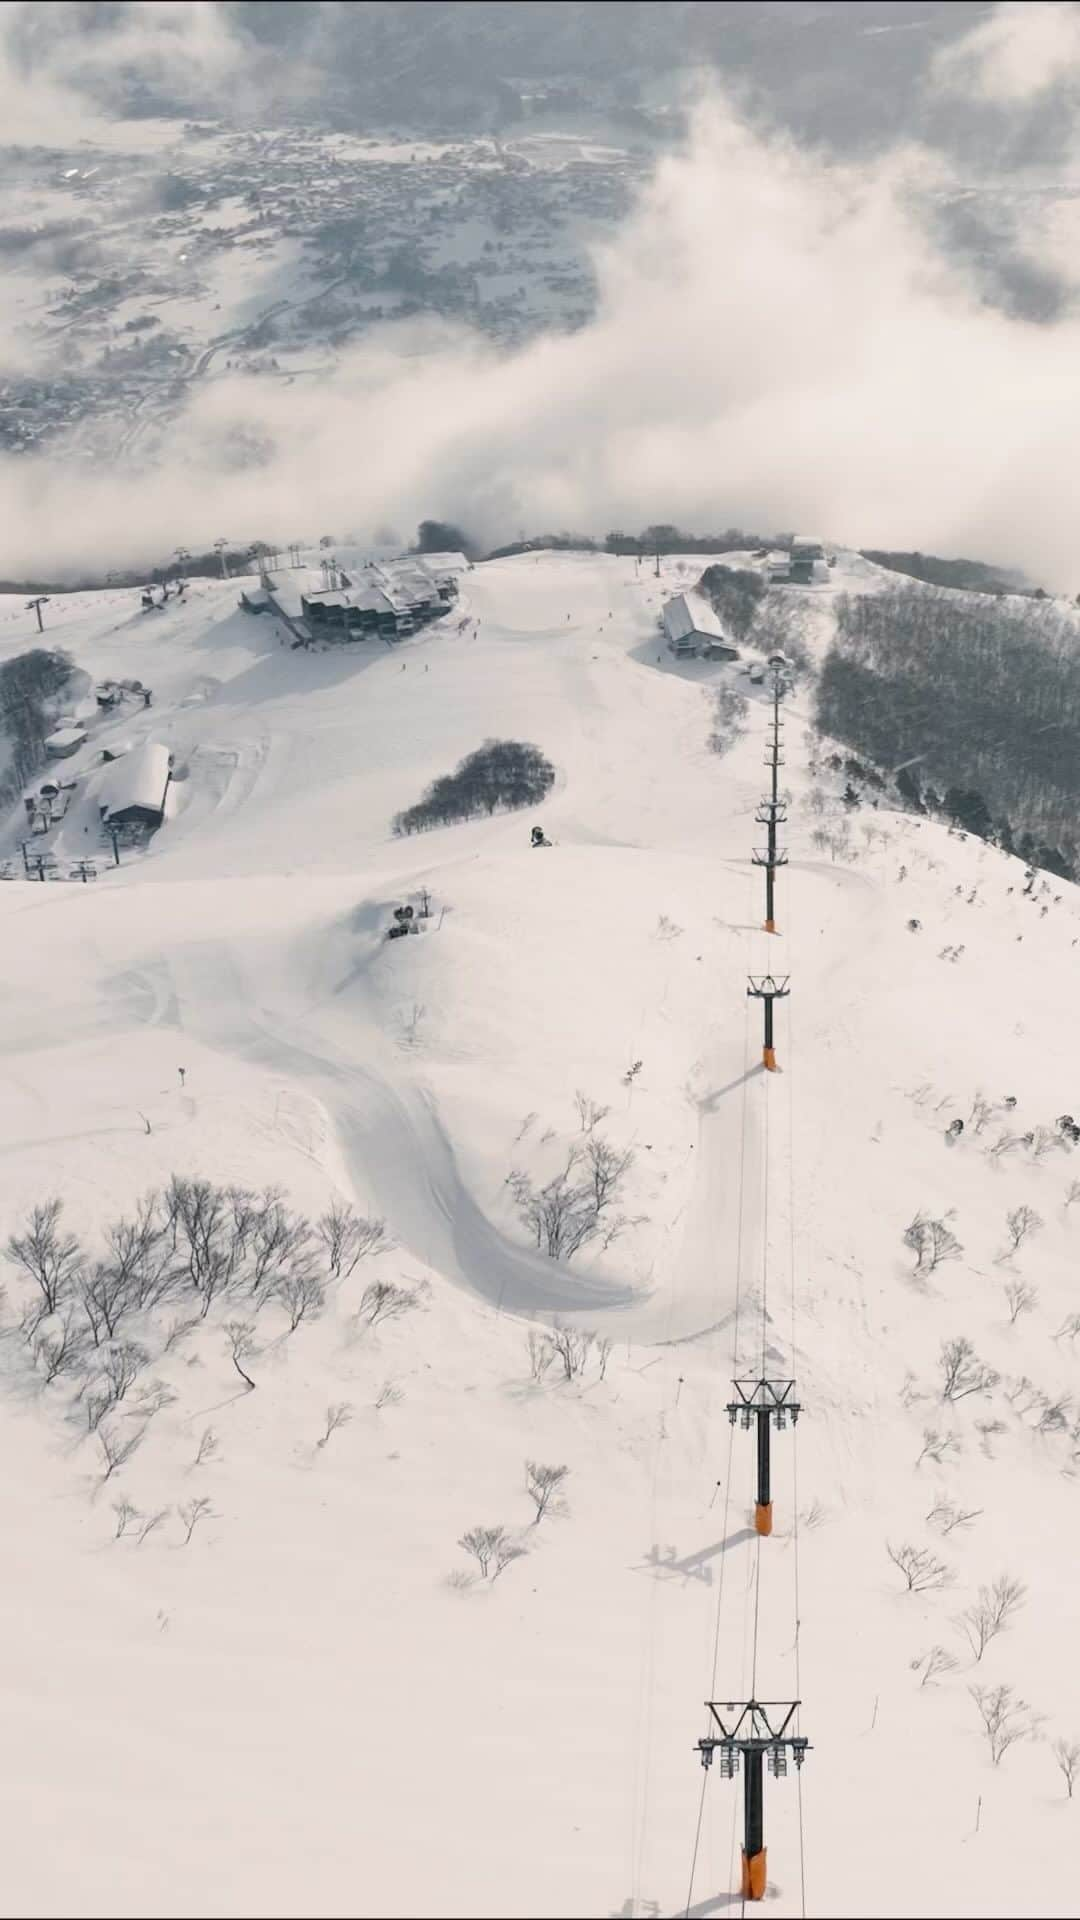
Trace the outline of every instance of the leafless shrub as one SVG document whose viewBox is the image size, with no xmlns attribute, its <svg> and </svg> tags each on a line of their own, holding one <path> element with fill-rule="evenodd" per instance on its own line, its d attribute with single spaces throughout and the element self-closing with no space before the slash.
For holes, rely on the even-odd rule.
<svg viewBox="0 0 1080 1920">
<path fill-rule="evenodd" d="M 137 1545 L 141 1545 L 158 1526 L 167 1518 L 171 1511 L 171 1507 L 167 1506 L 152 1514 L 141 1518 L 141 1523 L 137 1529 Z"/>
<path fill-rule="evenodd" d="M 1074 1340 L 1080 1332 L 1080 1313 L 1072 1313 L 1067 1315 L 1061 1326 L 1052 1337 L 1056 1341 L 1064 1337 Z"/>
<path fill-rule="evenodd" d="M 942 1373 L 941 1394 L 944 1401 L 955 1402 L 974 1393 L 989 1393 L 998 1382 L 1000 1376 L 992 1369 L 979 1361 L 971 1343 L 966 1337 L 958 1337 L 943 1343 L 940 1354 Z"/>
<path fill-rule="evenodd" d="M 923 1433 L 924 1444 L 916 1462 L 917 1468 L 927 1456 L 940 1466 L 948 1458 L 952 1458 L 959 1454 L 961 1449 L 959 1437 L 950 1428 L 943 1433 L 933 1428 L 924 1428 Z"/>
<path fill-rule="evenodd" d="M 800 1517 L 801 1524 L 809 1530 L 813 1530 L 823 1524 L 827 1518 L 827 1509 L 821 1501 L 815 1497 L 806 1510 Z"/>
<path fill-rule="evenodd" d="M 555 1321 L 550 1337 L 554 1354 L 561 1360 L 565 1379 L 569 1382 L 583 1373 L 595 1336 L 592 1332 L 575 1330 Z"/>
<path fill-rule="evenodd" d="M 1004 1283 L 1004 1291 L 1009 1311 L 1010 1325 L 1015 1325 L 1020 1313 L 1033 1311 L 1038 1301 L 1038 1289 L 1033 1285 L 1013 1279 Z"/>
<path fill-rule="evenodd" d="M 475 1558 L 480 1568 L 482 1577 L 496 1579 L 508 1564 L 524 1555 L 526 1549 L 509 1535 L 503 1526 L 489 1528 L 475 1527 L 462 1537 L 458 1544 Z"/>
<path fill-rule="evenodd" d="M 1070 1741 L 1060 1737 L 1053 1745 L 1054 1758 L 1065 1780 L 1068 1799 L 1073 1798 L 1074 1784 L 1080 1772 L 1080 1742 Z"/>
<path fill-rule="evenodd" d="M 81 1331 L 74 1327 L 71 1313 L 67 1311 L 58 1317 L 59 1324 L 54 1323 L 51 1332 L 37 1335 L 33 1344 L 34 1359 L 43 1369 L 45 1385 L 50 1384 L 59 1377 L 79 1372 L 85 1365 L 86 1354 L 85 1341 Z"/>
<path fill-rule="evenodd" d="M 981 1093 L 976 1094 L 969 1114 L 967 1124 L 974 1135 L 980 1135 L 992 1117 L 994 1109 Z"/>
<path fill-rule="evenodd" d="M 243 1361 L 251 1357 L 254 1347 L 255 1326 L 251 1322 L 232 1320 L 223 1324 L 222 1330 L 229 1344 L 232 1364 L 249 1391 L 255 1389 L 256 1383 L 244 1369 Z"/>
<path fill-rule="evenodd" d="M 464 1534 L 458 1543 L 460 1547 L 475 1558 L 483 1578 L 488 1578 L 489 1568 L 497 1547 L 505 1536 L 502 1526 L 493 1528 L 475 1527 Z"/>
<path fill-rule="evenodd" d="M 113 1503 L 113 1511 L 116 1516 L 116 1522 L 114 1538 L 119 1539 L 123 1537 L 130 1525 L 140 1517 L 138 1509 L 126 1498 Z"/>
<path fill-rule="evenodd" d="M 602 1382 L 605 1378 L 608 1360 L 612 1349 L 613 1343 L 610 1337 L 598 1339 L 596 1346 L 599 1365 L 599 1377 Z"/>
<path fill-rule="evenodd" d="M 991 1440 L 1006 1431 L 1004 1422 L 997 1418 L 989 1420 L 975 1422 L 976 1430 L 980 1436 L 980 1447 L 985 1456 L 989 1458 L 995 1458 L 991 1445 Z"/>
<path fill-rule="evenodd" d="M 1080 1179 L 1075 1179 L 1071 1181 L 1066 1193 L 1064 1203 L 1066 1209 L 1071 1205 L 1080 1200 Z"/>
<path fill-rule="evenodd" d="M 113 1404 L 121 1403 L 143 1367 L 148 1363 L 150 1356 L 148 1350 L 138 1342 L 121 1340 L 113 1343 L 103 1352 L 103 1371 Z"/>
<path fill-rule="evenodd" d="M 197 1496 L 180 1505 L 178 1510 L 180 1518 L 186 1529 L 183 1545 L 188 1544 L 196 1527 L 203 1518 L 214 1517 L 211 1502 L 207 1496 Z"/>
<path fill-rule="evenodd" d="M 528 1335 L 528 1348 L 531 1378 L 538 1382 L 543 1376 L 555 1357 L 555 1348 L 549 1336 L 538 1334 L 533 1328 Z"/>
<path fill-rule="evenodd" d="M 579 1119 L 580 1131 L 584 1133 L 592 1132 L 611 1111 L 610 1107 L 597 1104 L 580 1089 L 575 1092 L 574 1103 Z"/>
<path fill-rule="evenodd" d="M 1054 1149 L 1065 1150 L 1065 1140 L 1055 1129 L 1040 1124 L 1033 1131 L 1030 1144 L 1031 1155 L 1036 1160 L 1042 1160 Z"/>
<path fill-rule="evenodd" d="M 1037 1721 L 1026 1702 L 1016 1697 L 1011 1686 L 1004 1683 L 992 1688 L 974 1685 L 968 1689 L 978 1710 L 987 1738 L 992 1764 L 998 1766 L 1006 1751 L 1018 1741 L 1030 1737 L 1036 1729 Z"/>
<path fill-rule="evenodd" d="M 208 1427 L 202 1433 L 192 1465 L 196 1467 L 209 1463 L 215 1459 L 219 1452 L 219 1442 L 218 1437 L 213 1429 Z"/>
<path fill-rule="evenodd" d="M 60 1225 L 63 1202 L 55 1197 L 32 1209 L 29 1224 L 23 1233 L 10 1236 L 5 1247 L 6 1257 L 29 1277 L 39 1289 L 45 1314 L 53 1315 L 72 1288 L 73 1283 L 85 1264 L 85 1256 L 77 1237 L 63 1232 Z"/>
<path fill-rule="evenodd" d="M 325 1294 L 322 1284 L 310 1270 L 302 1267 L 285 1275 L 277 1284 L 276 1292 L 289 1318 L 289 1332 L 293 1333 L 305 1318 L 317 1318 L 325 1306 Z"/>
<path fill-rule="evenodd" d="M 886 1549 L 889 1557 L 904 1577 L 908 1591 L 921 1592 L 941 1589 L 951 1582 L 953 1575 L 947 1566 L 926 1549 L 921 1549 L 908 1544 L 895 1548 L 887 1542 Z"/>
<path fill-rule="evenodd" d="M 335 1202 L 319 1220 L 316 1229 L 328 1256 L 330 1273 L 333 1278 L 347 1278 L 361 1259 L 384 1251 L 388 1243 L 383 1219 L 367 1219 L 357 1215 L 351 1204 Z"/>
<path fill-rule="evenodd" d="M 967 1639 L 977 1663 L 981 1660 L 986 1648 L 994 1638 L 1006 1628 L 1026 1597 L 1026 1587 L 1008 1575 L 1000 1575 L 990 1587 L 980 1586 L 977 1600 L 965 1609 L 957 1618 L 957 1624 Z"/>
<path fill-rule="evenodd" d="M 1041 1411 L 1036 1430 L 1044 1434 L 1060 1433 L 1068 1427 L 1072 1404 L 1071 1395 L 1062 1394 L 1053 1400 L 1046 1399 Z"/>
<path fill-rule="evenodd" d="M 656 929 L 657 938 L 668 942 L 682 934 L 683 929 L 676 924 L 670 917 L 664 914 L 659 914 Z"/>
<path fill-rule="evenodd" d="M 969 1510 L 962 1510 L 943 1493 L 939 1493 L 926 1516 L 927 1523 L 938 1527 L 944 1536 L 959 1528 L 968 1526 L 983 1513 L 983 1509 Z"/>
<path fill-rule="evenodd" d="M 1017 1149 L 1023 1143 L 1020 1136 L 1004 1128 L 986 1150 L 989 1157 L 996 1161 L 1000 1160 Z"/>
<path fill-rule="evenodd" d="M 199 1326 L 199 1321 L 197 1317 L 177 1318 L 172 1321 L 166 1331 L 163 1351 L 169 1352 Z"/>
<path fill-rule="evenodd" d="M 544 1516 L 554 1496 L 558 1495 L 570 1471 L 566 1465 L 546 1466 L 530 1461 L 526 1461 L 526 1489 L 536 1508 L 534 1524 L 538 1525 Z"/>
<path fill-rule="evenodd" d="M 240 1277 L 251 1232 L 250 1215 L 244 1202 L 237 1217 L 235 1196 L 205 1180 L 188 1180 L 174 1175 L 162 1201 L 178 1255 L 180 1275 L 201 1298 L 201 1316 L 205 1318 L 214 1299 L 231 1287 Z"/>
<path fill-rule="evenodd" d="M 963 1248 L 945 1220 L 933 1219 L 919 1212 L 903 1234 L 903 1243 L 916 1254 L 916 1272 L 931 1273 L 945 1260 L 957 1258 Z"/>
<path fill-rule="evenodd" d="M 139 1429 L 124 1439 L 112 1428 L 98 1423 L 96 1430 L 104 1470 L 101 1477 L 102 1485 L 106 1482 L 128 1462 L 141 1444 L 144 1437 L 144 1429 Z"/>
<path fill-rule="evenodd" d="M 1040 1215 L 1030 1206 L 1020 1205 L 1006 1214 L 1006 1222 L 1008 1241 L 1005 1258 L 1015 1254 L 1026 1239 L 1041 1229 L 1044 1223 Z"/>
<path fill-rule="evenodd" d="M 419 1302 L 415 1291 L 400 1287 L 389 1281 L 373 1281 L 366 1287 L 361 1298 L 359 1315 L 373 1325 L 382 1320 L 397 1318 L 416 1308 Z"/>
<path fill-rule="evenodd" d="M 307 1220 L 292 1213 L 277 1196 L 268 1194 L 265 1205 L 258 1212 L 251 1238 L 251 1292 L 255 1297 L 262 1293 L 272 1294 L 286 1275 L 297 1277 L 311 1268 L 313 1257 L 311 1228 Z"/>
<path fill-rule="evenodd" d="M 910 1663 L 913 1671 L 921 1671 L 920 1688 L 934 1685 L 941 1674 L 955 1670 L 957 1663 L 956 1658 L 947 1649 L 940 1645 L 934 1645 Z"/>
<path fill-rule="evenodd" d="M 320 1449 L 325 1447 L 333 1433 L 350 1421 L 353 1410 L 351 1403 L 330 1403 L 326 1410 L 326 1418 L 325 1431 L 316 1444 Z"/>
<path fill-rule="evenodd" d="M 391 1382 L 385 1382 L 382 1386 L 374 1403 L 377 1411 L 389 1406 L 400 1404 L 404 1397 L 403 1391 Z"/>
<path fill-rule="evenodd" d="M 128 1416 L 148 1420 L 177 1401 L 178 1396 L 167 1383 L 159 1379 L 154 1379 L 145 1386 L 136 1388 L 132 1396 L 133 1403 Z"/>
<path fill-rule="evenodd" d="M 528 1175 L 516 1169 L 507 1177 L 516 1205 L 537 1244 L 550 1258 L 567 1261 L 601 1233 L 603 1227 L 613 1226 L 611 1237 L 627 1223 L 622 1218 L 613 1223 L 603 1219 L 608 1209 L 615 1205 L 634 1159 L 630 1149 L 619 1151 L 597 1133 L 587 1132 L 582 1146 L 576 1143 L 568 1150 L 564 1166 L 542 1187 L 536 1187 Z"/>
</svg>

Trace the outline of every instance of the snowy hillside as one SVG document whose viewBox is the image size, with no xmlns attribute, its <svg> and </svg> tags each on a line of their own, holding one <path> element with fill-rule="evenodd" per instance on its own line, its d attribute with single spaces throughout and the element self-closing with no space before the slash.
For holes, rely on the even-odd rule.
<svg viewBox="0 0 1080 1920">
<path fill-rule="evenodd" d="M 698 1766 L 705 1699 L 803 1699 L 804 1773 L 765 1784 L 770 1902 L 778 1915 L 1073 1914 L 1080 1842 L 1054 1742 L 1080 1742 L 1072 1577 L 1080 1516 L 1076 1162 L 1057 1117 L 1080 1110 L 1080 1048 L 1072 1017 L 1080 893 L 944 826 L 840 800 L 845 778 L 813 760 L 805 688 L 786 701 L 783 782 L 792 794 L 775 938 L 763 933 L 763 875 L 752 864 L 771 701 L 735 664 L 671 663 L 655 630 L 659 605 L 706 564 L 542 553 L 477 566 L 450 614 L 400 647 L 301 652 L 237 604 L 238 583 L 204 584 L 149 616 L 128 591 L 52 598 L 46 636 L 74 655 L 89 741 L 60 768 L 77 786 L 51 841 L 61 871 L 92 855 L 92 885 L 22 879 L 23 805 L 0 824 L 0 852 L 20 877 L 0 886 L 0 1245 L 54 1194 L 94 1262 L 106 1228 L 175 1176 L 281 1195 L 313 1221 L 346 1202 L 387 1233 L 294 1329 L 280 1297 L 224 1289 L 205 1314 L 177 1295 L 125 1325 L 148 1357 L 104 1431 L 137 1447 L 113 1471 L 90 1413 L 100 1349 L 51 1381 L 19 1327 L 34 1287 L 9 1260 L 0 1355 L 1 1510 L 10 1566 L 3 1592 L 7 1908 L 39 1915 L 707 1915 L 738 1904 L 742 1787 Z M 391 818 L 489 737 L 533 741 L 557 768 L 543 806 L 394 839 Z M 561 1263 L 536 1250 L 515 1199 L 599 1136 L 630 1159 L 618 1202 L 622 1228 Z M 165 825 L 115 869 L 97 834 L 103 746 L 160 740 L 174 757 Z M 762 1368 L 796 1378 L 804 1418 L 773 1442 L 775 1533 L 753 1533 L 754 1438 L 726 1420 L 732 1377 Z M 1027 1590 L 978 1663 L 958 1620 L 1001 1575 Z M 993 1765 L 972 1688 L 1005 1685 L 1024 1733 Z M 761 1017 L 747 975 L 790 974 L 777 1015 L 778 1074 L 761 1071 Z M 883 576 L 846 556 L 812 601 L 810 650 L 825 644 L 833 593 Z M 500 1526 L 524 1552 L 492 1579 L 458 1543 L 471 1528 Z M 733 683 L 749 701 L 744 731 L 724 755 L 709 751 L 715 693 Z M 126 677 L 153 689 L 153 704 L 99 719 L 92 687 Z M 541 1351 L 552 1320 L 595 1341 L 574 1378 Z M 902 1238 L 919 1213 L 959 1243 L 932 1271 Z M 570 1469 L 539 1524 L 526 1487 L 526 1461 Z M 0 603 L 0 662 L 37 643 L 30 614 Z M 935 1557 L 942 1584 L 911 1592 L 887 1548 Z M 431 904 L 418 937 L 386 941 L 393 908 Z M 940 1350 L 961 1337 L 975 1350 L 947 1399 Z M 375 1314 L 377 1283 L 402 1290 L 399 1313 Z M 1035 1213 L 1010 1254 L 1007 1214 Z"/>
</svg>

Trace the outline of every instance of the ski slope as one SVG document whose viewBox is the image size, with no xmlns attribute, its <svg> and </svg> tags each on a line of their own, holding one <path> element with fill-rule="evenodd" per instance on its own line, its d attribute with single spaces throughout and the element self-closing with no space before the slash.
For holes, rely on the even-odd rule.
<svg viewBox="0 0 1080 1920">
<path fill-rule="evenodd" d="M 1080 1357 L 1057 1329 L 1077 1309 L 1071 1154 L 986 1148 L 1077 1109 L 1080 1051 L 1069 1013 L 1080 935 L 1079 890 L 1055 880 L 1025 896 L 1022 864 L 933 823 L 861 807 L 838 859 L 812 837 L 841 814 L 842 776 L 812 769 L 805 690 L 785 708 L 790 864 L 778 878 L 779 936 L 765 936 L 754 846 L 770 705 L 731 665 L 671 664 L 655 631 L 658 605 L 706 564 L 541 553 L 476 567 L 447 618 L 396 649 L 294 652 L 269 619 L 239 612 L 236 583 L 193 583 L 186 602 L 143 616 L 131 591 L 53 597 L 48 628 L 88 680 L 140 677 L 154 706 L 94 724 L 55 850 L 62 862 L 96 852 L 95 769 L 110 738 L 165 740 L 175 760 L 168 819 L 149 846 L 90 884 L 0 886 L 0 1240 L 54 1191 L 86 1240 L 174 1172 L 284 1191 L 314 1216 L 337 1196 L 386 1219 L 394 1245 L 332 1292 L 326 1315 L 291 1334 L 279 1308 L 260 1313 L 252 1394 L 231 1369 L 220 1308 L 149 1370 L 177 1395 L 107 1486 L 68 1386 L 33 1379 L 16 1326 L 25 1294 L 8 1271 L 0 1419 L 10 1471 L 0 1489 L 11 1571 L 3 1589 L 7 1907 L 32 1914 L 509 1915 L 710 1914 L 738 1904 L 741 1787 L 697 1766 L 705 1698 L 804 1699 L 805 1774 L 765 1786 L 770 1902 L 778 1915 L 1072 1914 L 1080 1846 L 1051 1743 L 1080 1735 L 1071 1596 L 1080 1496 L 1072 1462 Z M 620 1236 L 562 1266 L 530 1246 L 507 1181 L 515 1168 L 546 1179 L 579 1132 L 577 1089 L 610 1109 L 599 1130 L 633 1155 Z M 558 770 L 544 807 L 395 840 L 391 817 L 489 736 L 533 740 Z M 753 1535 L 754 1443 L 724 1413 L 732 1376 L 761 1369 L 796 1376 L 804 1419 L 774 1443 L 775 1534 Z M 527 1336 L 554 1317 L 612 1342 L 604 1377 L 531 1379 Z M 1004 1681 L 1045 1720 L 992 1767 L 969 1686 Z M 1013 1622 L 975 1666 L 953 1621 L 1004 1570 L 1029 1589 Z M 463 1531 L 501 1521 L 530 1548 L 496 1580 L 464 1586 Z M 993 1392 L 942 1405 L 938 1349 L 959 1334 L 1002 1376 Z M 922 1278 L 901 1236 L 918 1210 L 949 1217 L 963 1252 Z M 780 1073 L 765 1075 L 748 972 L 791 975 L 777 1018 Z M 423 1293 L 414 1314 L 358 1329 L 359 1293 L 375 1271 Z M 733 678 L 750 700 L 746 732 L 723 757 L 708 751 L 711 690 Z M 906 1594 L 885 1543 L 932 1548 L 949 1567 L 947 1590 Z M 568 1464 L 567 1509 L 532 1527 L 524 1460 Z M 869 564 L 845 555 L 814 607 L 823 645 L 834 591 L 874 585 Z M 427 889 L 433 909 L 420 938 L 386 943 L 392 907 Z M 167 1516 L 142 1542 L 112 1538 L 118 1497 Z M 0 659 L 34 644 L 31 615 L 0 602 Z M 1069 1410 L 1045 1431 L 1012 1388 L 1023 1376 Z M 947 1145 L 978 1091 L 1017 1107 Z M 1043 1228 L 1006 1261 L 1005 1212 L 1032 1206 Z M 910 1662 L 940 1643 L 958 1663 L 925 1687 Z M 928 1426 L 955 1430 L 953 1457 L 916 1466 Z M 942 1495 L 977 1517 L 946 1535 L 927 1516 Z M 197 1493 L 213 1507 L 186 1546 L 175 1509 Z M 1004 1283 L 1036 1284 L 1038 1300 L 1010 1326 Z M 353 1418 L 319 1448 L 327 1406 L 338 1401 Z M 22 807 L 0 829 L 0 855 L 17 857 Z M 207 1426 L 219 1457 L 192 1465 Z M 530 850 L 534 820 L 555 844 Z"/>
</svg>

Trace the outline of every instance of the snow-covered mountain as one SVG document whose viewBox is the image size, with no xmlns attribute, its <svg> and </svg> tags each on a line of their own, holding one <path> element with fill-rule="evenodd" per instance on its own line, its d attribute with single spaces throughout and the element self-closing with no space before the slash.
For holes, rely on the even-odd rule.
<svg viewBox="0 0 1080 1920">
<path fill-rule="evenodd" d="M 1 1482 L 7 1904 L 32 1914 L 704 1915 L 738 1902 L 742 1786 L 697 1765 L 706 1698 L 801 1700 L 806 1769 L 765 1786 L 770 1901 L 778 1914 L 1072 1914 L 1079 1832 L 1053 1746 L 1080 1741 L 1072 1576 L 1080 1515 L 1073 1149 L 1056 1122 L 1077 1108 L 1080 1052 L 1071 1011 L 1080 937 L 1080 892 L 945 826 L 841 798 L 846 780 L 814 746 L 805 684 L 783 706 L 788 815 L 776 937 L 765 934 L 755 809 L 765 785 L 770 694 L 732 663 L 671 662 L 656 631 L 658 606 L 706 563 L 541 553 L 475 567 L 443 620 L 395 648 L 296 651 L 272 621 L 237 609 L 237 583 L 198 583 L 158 613 L 123 591 L 52 598 L 48 634 L 94 683 L 138 678 L 154 701 L 92 718 L 54 845 L 61 872 L 91 852 L 97 881 L 0 885 L 0 1242 L 53 1194 L 93 1261 L 106 1228 L 174 1175 L 282 1195 L 313 1220 L 346 1201 L 388 1233 L 293 1331 L 281 1300 L 225 1291 L 185 1332 L 183 1300 L 148 1309 L 124 1330 L 149 1356 L 105 1426 L 115 1446 L 142 1437 L 113 1473 L 88 1410 L 106 1342 L 48 1383 L 19 1327 L 33 1284 L 7 1261 L 0 1422 L 9 1469 Z M 557 768 L 544 805 L 395 839 L 391 818 L 490 737 L 533 741 Z M 621 1231 L 561 1263 L 536 1250 L 517 1201 L 598 1136 L 625 1155 Z M 149 738 L 174 758 L 165 825 L 114 870 L 97 840 L 102 748 Z M 727 1422 L 731 1380 L 761 1369 L 796 1378 L 803 1419 L 773 1441 L 774 1533 L 753 1533 L 754 1437 Z M 1026 1589 L 978 1662 L 961 1619 L 1002 1576 Z M 777 1013 L 778 1073 L 761 1071 L 761 1015 L 746 980 L 769 969 L 791 980 Z M 832 594 L 881 576 L 845 555 L 811 600 L 810 650 L 828 638 Z M 1004 1687 L 1021 1737 L 992 1764 L 974 1689 Z M 472 1528 L 497 1527 L 526 1552 L 486 1578 L 460 1541 Z M 709 749 L 715 694 L 733 682 L 749 703 L 742 733 L 721 756 Z M 0 603 L 0 661 L 36 643 L 22 598 Z M 934 1268 L 903 1241 L 916 1216 L 941 1223 L 948 1255 Z M 525 1462 L 570 1469 L 538 1524 Z M 394 907 L 409 903 L 421 934 L 388 942 Z M 0 844 L 20 875 L 21 803 Z M 379 1317 L 372 1285 L 400 1288 L 407 1306 Z M 961 1376 L 946 1382 L 941 1349 L 960 1339 Z M 906 1591 L 909 1547 L 931 1583 Z M 555 1318 L 570 1354 L 544 1361 Z"/>
</svg>

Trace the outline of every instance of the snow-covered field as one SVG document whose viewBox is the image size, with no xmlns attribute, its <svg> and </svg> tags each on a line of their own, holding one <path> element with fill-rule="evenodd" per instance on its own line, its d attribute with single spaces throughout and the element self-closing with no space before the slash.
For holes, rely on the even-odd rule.
<svg viewBox="0 0 1080 1920">
<path fill-rule="evenodd" d="M 1072 1474 L 1080 1355 L 1063 1325 L 1078 1308 L 1069 1150 L 995 1143 L 1077 1110 L 1080 1046 L 1072 1017 L 1080 893 L 1057 880 L 1025 897 L 1022 864 L 934 824 L 861 807 L 839 858 L 811 837 L 841 815 L 842 774 L 810 772 L 806 692 L 787 702 L 785 780 L 792 794 L 776 938 L 764 934 L 754 809 L 764 787 L 768 700 L 728 666 L 671 665 L 655 633 L 656 608 L 700 566 L 543 553 L 477 567 L 445 621 L 399 648 L 302 653 L 236 606 L 236 585 L 193 584 L 187 602 L 144 617 L 127 591 L 52 598 L 48 630 L 91 678 L 140 677 L 155 704 L 94 726 L 56 852 L 67 861 L 96 846 L 95 768 L 109 737 L 166 741 L 178 774 L 161 833 L 94 884 L 0 886 L 0 1240 L 52 1193 L 94 1256 L 102 1228 L 175 1173 L 284 1193 L 313 1218 L 337 1198 L 385 1220 L 393 1243 L 329 1290 L 326 1313 L 291 1332 L 280 1304 L 259 1311 L 245 1390 L 222 1329 L 252 1306 L 229 1297 L 164 1353 L 162 1310 L 138 1331 L 173 1402 L 113 1424 L 143 1443 L 107 1483 L 74 1378 L 36 1378 L 17 1324 L 29 1292 L 10 1266 L 0 1358 L 3 1535 L 5 1911 L 49 1915 L 708 1915 L 737 1904 L 742 1788 L 697 1765 L 704 1699 L 803 1699 L 806 1770 L 765 1787 L 771 1910 L 783 1915 L 1072 1915 L 1080 1882 L 1078 1828 L 1052 1744 L 1080 1738 L 1074 1583 L 1080 1488 Z M 563 1266 L 530 1247 L 507 1178 L 547 1179 L 580 1131 L 576 1092 L 609 1109 L 597 1131 L 632 1154 L 619 1237 Z M 558 768 L 544 807 L 395 840 L 390 818 L 489 736 L 533 740 Z M 761 1368 L 797 1378 L 804 1419 L 774 1441 L 775 1534 L 753 1534 L 754 1443 L 724 1413 L 732 1376 Z M 529 1338 L 556 1316 L 612 1345 L 575 1380 L 530 1372 Z M 1044 1720 L 992 1766 L 970 1686 L 1005 1683 Z M 1024 1602 L 977 1666 L 955 1620 L 1002 1573 L 1026 1585 Z M 745 979 L 770 967 L 792 978 L 778 1017 L 779 1074 L 760 1071 L 760 1014 Z M 501 1523 L 530 1550 L 486 1582 L 457 1543 L 468 1528 Z M 945 1403 L 939 1349 L 963 1335 L 1000 1381 Z M 962 1250 L 923 1277 L 901 1237 L 917 1211 L 946 1219 Z M 711 690 L 732 678 L 751 701 L 745 734 L 725 756 L 710 753 Z M 524 1461 L 566 1464 L 565 1507 L 532 1526 Z M 937 1554 L 951 1584 L 909 1594 L 886 1544 Z M 373 1326 L 356 1314 L 373 1277 L 410 1289 L 415 1309 Z M 428 890 L 433 908 L 420 937 L 386 943 L 392 908 Z M 32 618 L 14 598 L 0 606 L 0 659 L 33 645 Z M 1043 1224 L 1007 1259 L 1005 1213 L 1025 1204 Z M 937 1645 L 956 1661 L 925 1685 L 911 1663 Z M 121 1498 L 159 1525 L 113 1538 Z M 868 585 L 866 564 L 843 560 L 833 586 Z M 1009 1282 L 1038 1289 L 1010 1326 Z M 181 1506 L 210 1500 L 187 1545 Z M 1002 1106 L 976 1135 L 977 1093 Z M 352 1413 L 321 1447 L 330 1405 Z M 953 1436 L 935 1465 L 925 1430 Z M 16 858 L 21 807 L 0 847 Z M 529 849 L 534 820 L 555 845 Z"/>
</svg>

